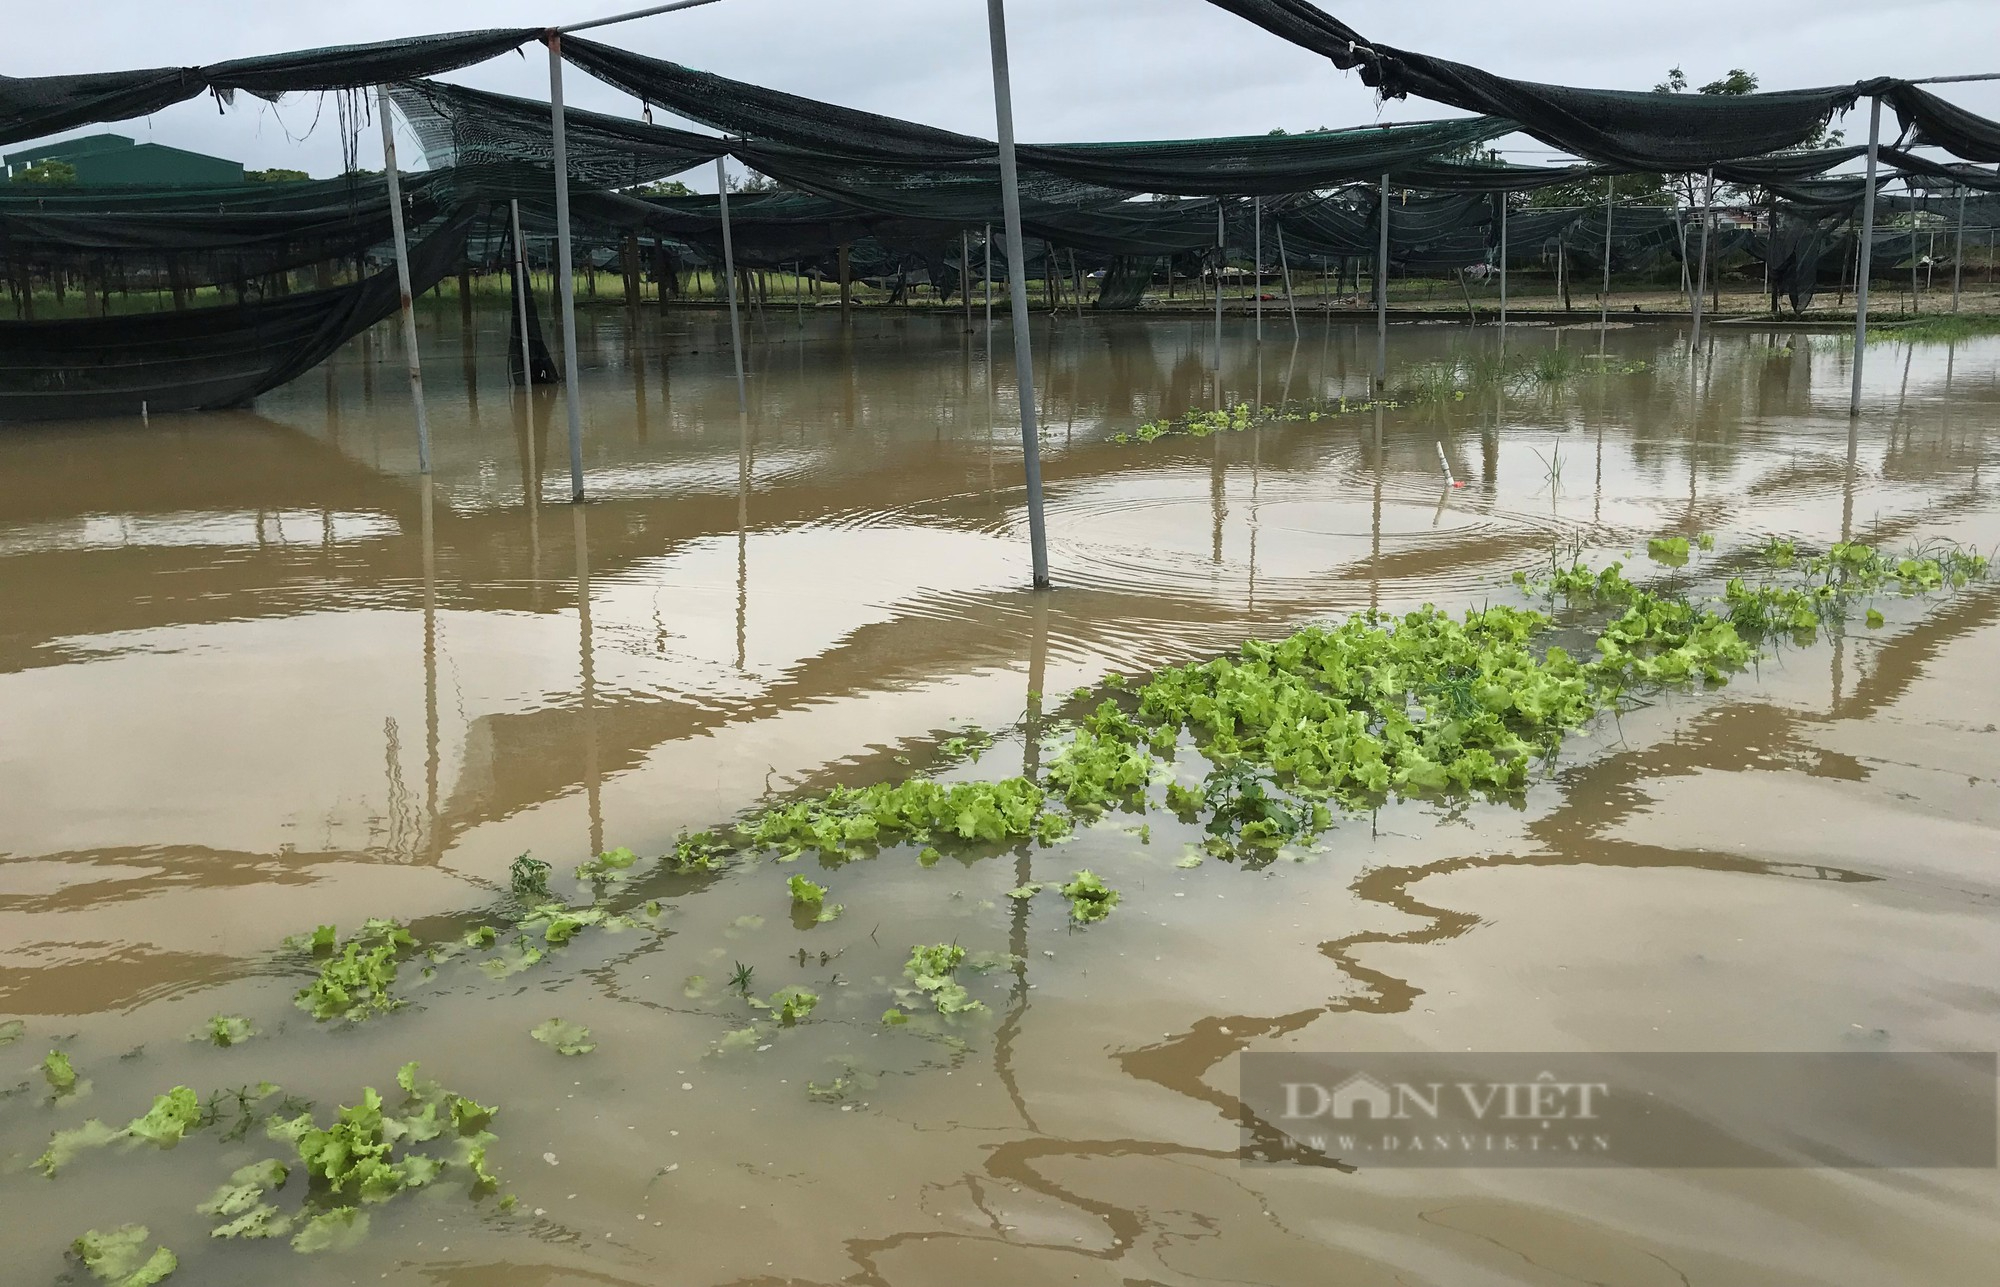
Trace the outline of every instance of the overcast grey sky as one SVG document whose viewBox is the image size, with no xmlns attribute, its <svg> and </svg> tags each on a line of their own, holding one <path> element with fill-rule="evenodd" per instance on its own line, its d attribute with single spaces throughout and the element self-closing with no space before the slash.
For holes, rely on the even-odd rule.
<svg viewBox="0 0 2000 1287">
<path fill-rule="evenodd" d="M 1370 37 L 1528 79 L 1596 87 L 1648 89 L 1678 62 L 1695 84 L 1744 66 L 1772 89 L 1834 84 L 1874 75 L 1922 76 L 2000 71 L 2000 4 L 1993 0 L 1682 0 L 1673 6 L 1577 0 L 1334 0 L 1321 6 Z M 1459 114 L 1418 100 L 1379 105 L 1358 79 L 1202 0 L 1008 0 L 1018 131 L 1023 140 L 1049 142 L 1240 134 Z M 590 33 L 630 49 L 801 94 L 991 137 L 993 120 L 983 0 L 721 0 L 721 4 Z M 20 76 L 210 62 L 248 55 L 478 27 L 560 24 L 634 8 L 646 0 L 74 0 L 62 5 L 10 0 L 0 74 Z M 330 105 L 313 127 L 318 96 L 293 96 L 274 107 L 243 96 L 224 114 L 207 98 L 107 129 L 242 160 L 253 168 L 288 166 L 323 176 L 338 171 L 340 150 Z M 446 79 L 545 100 L 547 58 L 538 45 Z M 636 116 L 634 100 L 571 67 L 564 80 L 571 106 Z M 2000 117 L 2000 83 L 1947 86 L 1940 92 L 1980 114 Z M 379 165 L 378 135 L 362 139 L 363 165 Z M 1865 131 L 1865 112 L 1845 122 L 1851 140 Z"/>
</svg>

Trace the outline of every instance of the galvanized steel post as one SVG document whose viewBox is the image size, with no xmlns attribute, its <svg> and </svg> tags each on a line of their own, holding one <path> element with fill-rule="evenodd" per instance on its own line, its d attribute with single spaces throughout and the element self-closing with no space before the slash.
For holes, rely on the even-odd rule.
<svg viewBox="0 0 2000 1287">
<path fill-rule="evenodd" d="M 557 259 L 557 278 L 563 326 L 564 374 L 573 503 L 582 503 L 585 498 L 582 452 L 582 412 L 574 297 L 574 280 L 562 74 L 561 37 L 553 31 L 546 38 L 550 60 L 550 91 L 552 118 L 552 159 L 555 188 Z"/>
<path fill-rule="evenodd" d="M 1867 148 L 1862 199 L 1862 220 L 1857 252 L 1856 289 L 1856 316 L 1851 369 L 1850 418 L 1860 415 L 1865 346 L 1867 341 L 1867 319 L 1869 280 L 1871 270 L 1877 164 L 1878 160 L 1881 101 L 1879 96 L 1871 98 L 1869 140 Z"/>
<path fill-rule="evenodd" d="M 1050 586 L 1033 369 L 1030 321 L 1025 278 L 1021 271 L 1024 257 L 1004 5 L 1004 0 L 987 0 L 999 158 L 1014 337 L 1018 396 L 1034 588 L 1045 589 Z"/>
<path fill-rule="evenodd" d="M 420 474 L 427 475 L 431 472 L 429 433 L 413 304 L 409 254 L 398 172 L 390 101 L 386 86 L 377 85 L 377 102 L 382 128 L 387 189 L 400 290 L 399 308 L 418 433 L 418 458 Z"/>
</svg>

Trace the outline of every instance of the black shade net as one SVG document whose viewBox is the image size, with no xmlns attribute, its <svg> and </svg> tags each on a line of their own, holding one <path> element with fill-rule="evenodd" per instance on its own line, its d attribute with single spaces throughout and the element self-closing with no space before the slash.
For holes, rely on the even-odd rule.
<svg viewBox="0 0 2000 1287">
<path fill-rule="evenodd" d="M 26 78 L 0 77 L 0 145 L 30 140 L 85 125 L 142 116 L 209 91 L 225 98 L 238 89 L 269 100 L 290 92 L 354 89 L 437 74 L 482 62 L 514 49 L 540 35 L 533 28 L 463 32 L 240 59 L 204 66 Z"/>
<path fill-rule="evenodd" d="M 303 293 L 277 300 L 174 312 L 45 321 L 0 321 L 0 421 L 138 415 L 143 410 L 205 410 L 239 406 L 311 369 L 352 338 L 398 310 L 401 289 L 392 268 L 343 287 Z M 467 207 L 451 214 L 410 249 L 412 290 L 423 292 L 457 267 L 477 211 Z"/>
</svg>

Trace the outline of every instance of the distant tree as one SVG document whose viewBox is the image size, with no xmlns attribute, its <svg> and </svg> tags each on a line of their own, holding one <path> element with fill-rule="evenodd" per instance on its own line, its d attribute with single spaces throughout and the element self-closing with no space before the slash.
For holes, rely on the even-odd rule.
<svg viewBox="0 0 2000 1287">
<path fill-rule="evenodd" d="M 77 174 L 75 167 L 67 162 L 50 159 L 29 165 L 14 173 L 12 181 L 49 185 L 69 185 L 77 182 Z"/>
<path fill-rule="evenodd" d="M 292 182 L 309 180 L 310 176 L 306 171 L 286 168 L 272 168 L 261 170 L 246 170 L 244 177 L 247 182 Z"/>
<path fill-rule="evenodd" d="M 752 170 L 740 179 L 732 178 L 729 182 L 730 191 L 734 193 L 756 193 L 777 191 L 780 186 L 776 179 Z"/>
<path fill-rule="evenodd" d="M 682 197 L 696 195 L 684 182 L 676 180 L 665 180 L 642 185 L 632 191 L 634 196 Z"/>
</svg>

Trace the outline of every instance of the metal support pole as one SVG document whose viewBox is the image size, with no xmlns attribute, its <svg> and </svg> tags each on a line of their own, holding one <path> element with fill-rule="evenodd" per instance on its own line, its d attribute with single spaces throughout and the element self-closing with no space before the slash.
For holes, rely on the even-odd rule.
<svg viewBox="0 0 2000 1287">
<path fill-rule="evenodd" d="M 709 4 L 717 0 L 676 0 L 672 3 L 668 3 L 570 25 L 558 30 L 564 33 L 592 29 Z"/>
<path fill-rule="evenodd" d="M 1871 269 L 1876 177 L 1878 159 L 1881 98 L 1871 97 L 1869 136 L 1866 157 L 1862 203 L 1862 222 L 1857 250 L 1856 293 L 1856 313 L 1851 375 L 1850 418 L 1860 415 L 1865 346 L 1867 341 L 1867 319 L 1869 280 Z"/>
<path fill-rule="evenodd" d="M 1020 270 L 1024 257 L 1004 7 L 1004 0 L 987 0 L 1007 255 L 1009 260 L 1013 332 L 1034 588 L 1046 589 L 1050 587 L 1032 357 L 1031 329 L 1025 279 Z"/>
<path fill-rule="evenodd" d="M 1918 230 L 1917 208 L 1914 183 L 1906 179 L 1906 190 L 1911 195 L 1910 218 L 1910 247 L 1912 310 L 1913 314 L 1920 314 Z"/>
<path fill-rule="evenodd" d="M 1217 197 L 1217 255 L 1215 268 L 1215 369 L 1219 375 L 1222 359 L 1223 284 L 1222 275 L 1224 260 L 1226 256 L 1226 225 L 1223 201 Z"/>
<path fill-rule="evenodd" d="M 1389 177 L 1386 173 L 1381 177 L 1378 241 L 1378 255 L 1375 269 L 1377 302 L 1377 347 L 1374 380 L 1376 391 L 1386 388 L 1386 318 L 1387 272 L 1389 252 L 1389 218 L 1390 212 Z"/>
<path fill-rule="evenodd" d="M 739 410 L 747 410 L 747 392 L 732 236 L 729 208 L 725 158 L 719 156 L 716 161 L 720 215 L 725 262 L 725 270 L 728 280 L 728 301 L 735 374 L 739 398 Z"/>
<path fill-rule="evenodd" d="M 970 276 L 969 231 L 961 231 L 961 279 L 959 284 L 962 298 L 965 334 L 973 334 L 972 302 L 970 292 Z"/>
<path fill-rule="evenodd" d="M 1300 335 L 1300 331 L 1292 281 L 1289 270 L 1288 258 L 1282 232 L 1282 223 L 1274 220 L 1274 226 L 1281 263 L 1281 271 L 1284 283 L 1287 303 L 1296 340 Z"/>
<path fill-rule="evenodd" d="M 1499 196 L 1500 203 L 1499 226 L 1499 324 L 1502 330 L 1502 343 L 1504 347 L 1504 331 L 1507 324 L 1508 292 L 1508 229 L 1507 225 L 1509 194 L 1502 192 Z"/>
<path fill-rule="evenodd" d="M 1261 238 L 1262 228 L 1261 197 L 1253 197 L 1253 260 L 1253 306 L 1255 317 L 1255 339 L 1260 345 L 1262 340 L 1262 322 L 1261 291 L 1263 264 L 1261 253 L 1262 242 Z"/>
<path fill-rule="evenodd" d="M 993 279 L 992 239 L 991 224 L 986 224 L 984 228 L 984 249 L 985 269 L 984 273 L 985 313 L 985 323 L 989 333 L 992 325 L 994 304 Z"/>
<path fill-rule="evenodd" d="M 408 247 L 397 166 L 390 101 L 386 86 L 377 85 L 377 108 L 381 119 L 387 187 L 400 290 L 400 311 L 408 371 L 418 433 L 418 459 L 420 475 L 429 475 L 431 470 L 429 433 L 413 304 Z"/>
<path fill-rule="evenodd" d="M 1610 287 L 1615 185 L 1615 176 L 1607 178 L 1606 223 L 1602 283 L 1600 298 L 1600 331 L 1604 331 L 1608 318 L 1608 300 Z"/>
<path fill-rule="evenodd" d="M 1703 217 L 1692 325 L 1691 349 L 1699 349 L 1707 288 L 1706 275 L 1710 238 L 1714 184 L 1712 169 L 1708 174 L 1704 196 Z"/>
<path fill-rule="evenodd" d="M 520 328 L 524 391 L 531 392 L 533 384 L 533 369 L 528 326 L 528 298 L 529 282 L 518 200 L 510 200 L 510 224 L 515 268 L 517 321 Z M 533 408 L 530 402 L 529 411 L 531 436 Z"/>
<path fill-rule="evenodd" d="M 520 327 L 523 376 L 522 383 L 530 482 L 529 503 L 531 510 L 540 503 L 541 467 L 538 455 L 533 394 L 534 371 L 528 319 L 528 303 L 532 285 L 521 227 L 518 200 L 510 200 L 510 222 L 515 268 L 517 323 Z"/>
<path fill-rule="evenodd" d="M 582 411 L 574 297 L 574 283 L 563 91 L 563 65 L 560 36 L 552 31 L 546 39 L 549 52 L 552 123 L 552 158 L 555 188 L 557 260 L 557 278 L 563 325 L 564 371 L 573 503 L 582 503 L 585 498 L 582 451 Z"/>
<path fill-rule="evenodd" d="M 1955 313 L 1959 312 L 1962 272 L 1966 189 L 1961 185 L 1959 192 L 1959 198 L 1956 222 L 1953 258 L 1954 263 L 1951 312 Z"/>
</svg>

